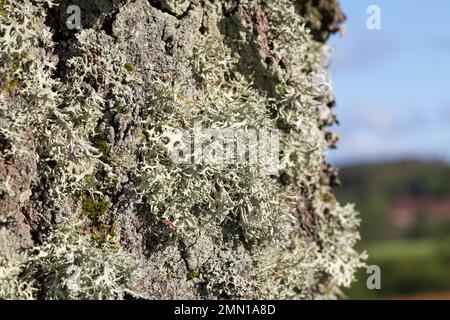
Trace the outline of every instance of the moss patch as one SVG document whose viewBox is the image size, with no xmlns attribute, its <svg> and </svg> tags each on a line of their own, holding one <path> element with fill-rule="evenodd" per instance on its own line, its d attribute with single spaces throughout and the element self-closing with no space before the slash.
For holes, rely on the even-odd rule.
<svg viewBox="0 0 450 320">
<path fill-rule="evenodd" d="M 108 155 L 111 151 L 111 147 L 108 141 L 104 140 L 97 140 L 96 143 L 96 145 L 99 151 L 104 155 Z"/>
<path fill-rule="evenodd" d="M 199 271 L 195 270 L 191 271 L 187 273 L 187 278 L 188 280 L 192 280 L 199 277 L 199 273 L 200 275 Z"/>
<path fill-rule="evenodd" d="M 100 217 L 101 217 L 106 214 L 107 211 L 109 207 L 109 202 L 107 199 L 97 200 L 93 198 L 84 198 L 82 201 L 82 213 L 89 218 L 95 223 L 98 223 Z"/>
<path fill-rule="evenodd" d="M 130 63 L 126 63 L 125 62 L 124 67 L 127 71 L 131 73 L 132 72 L 136 69 L 135 68 L 134 64 Z"/>
</svg>

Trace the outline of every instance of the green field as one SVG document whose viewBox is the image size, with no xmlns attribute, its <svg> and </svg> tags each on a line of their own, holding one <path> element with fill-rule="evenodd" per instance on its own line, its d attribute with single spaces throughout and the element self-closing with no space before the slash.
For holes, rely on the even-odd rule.
<svg viewBox="0 0 450 320">
<path fill-rule="evenodd" d="M 429 239 L 413 240 L 383 241 L 374 242 L 361 245 L 361 249 L 366 250 L 369 254 L 368 265 L 378 265 L 381 269 L 381 290 L 368 290 L 366 284 L 366 280 L 369 275 L 366 273 L 365 269 L 360 271 L 357 276 L 357 282 L 353 285 L 351 289 L 346 291 L 347 296 L 352 299 L 381 298 L 385 298 L 409 295 L 418 293 L 441 292 L 446 292 L 450 291 L 450 239 Z"/>
</svg>

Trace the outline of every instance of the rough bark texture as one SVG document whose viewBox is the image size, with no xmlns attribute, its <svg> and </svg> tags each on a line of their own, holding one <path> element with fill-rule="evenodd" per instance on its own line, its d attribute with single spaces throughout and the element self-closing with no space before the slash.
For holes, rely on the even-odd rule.
<svg viewBox="0 0 450 320">
<path fill-rule="evenodd" d="M 140 296 L 155 299 L 190 298 L 280 298 L 334 298 L 339 296 L 339 287 L 350 285 L 363 257 L 352 248 L 358 239 L 356 214 L 351 206 L 341 207 L 332 195 L 331 187 L 339 183 L 336 170 L 324 160 L 324 149 L 335 146 L 336 136 L 325 129 L 337 121 L 331 110 L 334 102 L 326 68 L 327 50 L 323 43 L 329 34 L 337 31 L 344 18 L 337 1 L 313 1 L 111 0 L 64 0 L 58 1 L 32 0 L 20 5 L 11 0 L 0 0 L 0 237 L 0 298 L 123 298 Z M 281 167 L 277 174 L 267 176 L 258 167 L 222 164 L 177 166 L 172 163 L 166 148 L 174 130 L 185 128 L 195 132 L 195 123 L 200 122 L 206 127 L 242 129 L 247 127 L 280 130 Z M 66 25 L 68 5 L 78 5 L 81 10 L 82 30 L 69 30 Z M 109 270 L 100 282 L 101 270 Z"/>
</svg>

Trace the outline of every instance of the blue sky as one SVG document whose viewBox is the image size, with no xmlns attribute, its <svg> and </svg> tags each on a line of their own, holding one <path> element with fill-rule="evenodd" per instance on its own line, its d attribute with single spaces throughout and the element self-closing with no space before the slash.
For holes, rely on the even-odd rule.
<svg viewBox="0 0 450 320">
<path fill-rule="evenodd" d="M 347 17 L 344 39 L 334 35 L 329 44 L 334 47 L 331 71 L 338 105 L 335 111 L 342 125 L 333 128 L 342 136 L 337 150 L 329 151 L 328 158 L 331 162 L 337 164 L 405 158 L 438 159 L 450 161 L 450 0 L 435 0 L 428 2 L 421 0 L 341 0 L 341 5 Z M 369 30 L 365 24 L 369 16 L 366 12 L 369 5 L 377 5 L 381 10 L 381 30 Z"/>
</svg>

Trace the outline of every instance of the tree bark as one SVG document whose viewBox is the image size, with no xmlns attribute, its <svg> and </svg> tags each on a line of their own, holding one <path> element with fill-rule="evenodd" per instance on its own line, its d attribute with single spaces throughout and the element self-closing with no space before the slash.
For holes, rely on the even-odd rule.
<svg viewBox="0 0 450 320">
<path fill-rule="evenodd" d="M 351 206 L 342 207 L 333 196 L 331 188 L 339 183 L 337 169 L 327 164 L 324 154 L 325 148 L 334 147 L 338 137 L 326 129 L 337 121 L 331 109 L 335 105 L 326 68 L 327 49 L 324 43 L 331 33 L 337 32 L 345 19 L 337 1 L 278 0 L 274 1 L 150 0 L 67 0 L 55 1 L 35 0 L 15 7 L 12 0 L 0 1 L 1 42 L 0 119 L 0 225 L 0 269 L 7 275 L 0 279 L 8 289 L 0 290 L 0 298 L 124 298 L 132 296 L 161 299 L 337 298 L 340 286 L 350 286 L 355 270 L 363 265 L 361 255 L 353 249 L 358 237 L 358 216 Z M 174 165 L 161 142 L 179 128 L 194 131 L 199 121 L 204 127 L 277 130 L 280 134 L 280 169 L 269 177 L 251 166 L 196 163 L 185 166 Z M 62 264 L 52 268 L 39 253 L 55 254 L 56 260 L 79 254 L 80 261 L 87 261 L 70 241 L 87 245 L 94 255 L 108 254 L 115 277 L 96 292 L 83 287 L 83 272 L 95 280 L 94 262 L 72 262 L 72 266 L 83 267 L 75 289 L 64 275 L 68 273 Z M 68 6 L 80 7 L 80 29 L 68 29 Z M 129 268 L 115 262 L 117 250 L 126 255 Z M 59 279 L 62 292 L 51 292 L 49 279 Z M 37 290 L 32 293 L 17 289 L 20 283 Z M 128 285 L 115 280 L 125 275 L 131 277 Z M 9 33 L 9 24 L 16 28 L 16 33 Z M 24 19 L 12 21 L 15 13 Z M 18 34 L 22 45 L 17 45 Z"/>
</svg>

